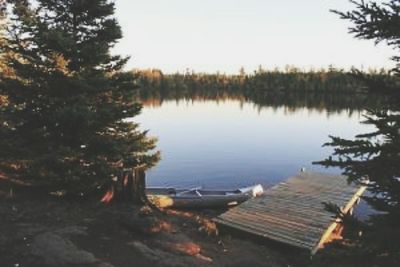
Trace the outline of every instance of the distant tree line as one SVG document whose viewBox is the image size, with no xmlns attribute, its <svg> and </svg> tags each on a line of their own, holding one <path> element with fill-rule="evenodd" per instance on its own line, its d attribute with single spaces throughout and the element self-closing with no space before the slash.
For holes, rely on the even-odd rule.
<svg viewBox="0 0 400 267">
<path fill-rule="evenodd" d="M 251 101 L 261 106 L 286 106 L 299 109 L 303 107 L 338 111 L 346 109 L 355 110 L 361 110 L 367 108 L 379 107 L 385 100 L 385 94 L 370 89 L 359 77 L 367 77 L 377 83 L 387 84 L 393 80 L 392 74 L 384 69 L 365 72 L 360 72 L 356 70 L 349 72 L 334 68 L 304 71 L 294 67 L 288 67 L 284 70 L 266 70 L 260 67 L 253 74 L 246 74 L 242 68 L 239 73 L 234 75 L 220 74 L 209 74 L 192 72 L 169 74 L 164 74 L 159 70 L 155 69 L 145 70 L 135 70 L 134 72 L 137 77 L 135 81 L 139 89 L 138 96 L 143 103 L 148 103 L 166 100 L 192 99 L 203 100 L 213 100 L 236 99 L 244 101 Z"/>
<path fill-rule="evenodd" d="M 143 89 L 148 91 L 155 90 L 195 90 L 199 88 L 203 90 L 213 91 L 222 90 L 230 92 L 242 92 L 250 90 L 291 91 L 336 92 L 341 93 L 350 92 L 352 93 L 370 89 L 359 79 L 359 75 L 372 77 L 377 82 L 385 84 L 393 79 L 391 72 L 384 69 L 377 70 L 372 68 L 367 72 L 361 72 L 354 69 L 349 72 L 331 67 L 327 69 L 311 70 L 306 71 L 295 67 L 287 67 L 283 70 L 276 69 L 272 70 L 265 70 L 260 66 L 258 70 L 251 74 L 247 74 L 241 69 L 240 73 L 230 75 L 217 73 L 213 74 L 190 72 L 170 74 L 163 74 L 161 70 L 156 69 L 144 70 L 133 70 L 138 77 L 137 81 Z"/>
</svg>

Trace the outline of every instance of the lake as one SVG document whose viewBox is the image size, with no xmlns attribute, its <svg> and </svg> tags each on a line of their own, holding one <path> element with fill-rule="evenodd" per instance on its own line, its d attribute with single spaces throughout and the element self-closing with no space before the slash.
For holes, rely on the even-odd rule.
<svg viewBox="0 0 400 267">
<path fill-rule="evenodd" d="M 187 187 L 202 186 L 206 188 L 235 188 L 260 183 L 265 187 L 269 187 L 299 172 L 303 166 L 310 171 L 341 173 L 336 169 L 327 169 L 311 163 L 325 158 L 331 154 L 332 148 L 321 147 L 325 142 L 329 141 L 329 135 L 351 138 L 358 134 L 370 131 L 369 127 L 359 123 L 362 118 L 363 111 L 342 110 L 331 112 L 323 108 L 316 108 L 279 106 L 261 106 L 246 100 L 226 99 L 222 100 L 167 100 L 154 105 L 145 104 L 141 114 L 134 120 L 140 123 L 142 129 L 149 130 L 149 134 L 158 138 L 157 149 L 161 151 L 162 160 L 147 173 L 147 185 L 152 186 L 166 186 Z"/>
</svg>

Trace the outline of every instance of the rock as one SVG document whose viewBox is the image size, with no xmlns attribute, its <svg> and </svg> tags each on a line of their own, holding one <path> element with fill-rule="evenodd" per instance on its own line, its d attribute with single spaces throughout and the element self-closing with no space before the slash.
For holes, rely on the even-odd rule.
<svg viewBox="0 0 400 267">
<path fill-rule="evenodd" d="M 208 262 L 213 262 L 212 258 L 205 256 L 201 254 L 201 246 L 193 242 L 186 236 L 182 234 L 178 234 L 174 235 L 164 235 L 155 242 L 158 246 L 169 252 L 179 255 L 182 255 L 194 257 L 200 260 Z"/>
<path fill-rule="evenodd" d="M 20 224 L 16 224 L 19 230 L 18 231 L 15 236 L 18 239 L 22 239 L 25 237 L 31 237 L 36 235 L 40 233 L 42 233 L 46 231 L 46 227 L 38 225 L 39 224 L 23 223 L 18 223 Z"/>
<path fill-rule="evenodd" d="M 162 209 L 163 208 L 171 207 L 173 204 L 173 199 L 167 196 L 154 196 L 156 195 L 150 196 L 149 194 L 148 199 L 151 203 L 157 207 Z"/>
<path fill-rule="evenodd" d="M 98 259 L 91 253 L 80 249 L 75 246 L 71 241 L 57 234 L 51 232 L 47 232 L 39 235 L 35 237 L 32 243 L 31 248 L 31 253 L 43 259 L 45 263 L 51 266 L 76 265 L 84 265 L 97 263 Z"/>
<path fill-rule="evenodd" d="M 120 217 L 120 224 L 124 227 L 134 232 L 148 235 L 151 234 L 155 234 L 154 227 L 158 225 L 159 224 L 159 220 L 155 217 L 151 216 L 145 217 L 134 215 L 128 213 Z"/>
<path fill-rule="evenodd" d="M 141 242 L 137 241 L 134 241 L 127 244 L 133 247 L 140 252 L 145 257 L 150 260 L 155 261 L 157 262 L 162 260 L 164 257 L 164 259 L 169 257 L 170 256 L 169 253 L 164 252 L 160 250 L 156 249 L 149 248 L 148 246 Z"/>
<path fill-rule="evenodd" d="M 219 232 L 218 233 L 218 229 L 215 223 L 210 220 L 206 219 L 201 219 L 197 221 L 202 225 L 197 229 L 201 232 L 203 232 L 207 233 L 208 236 L 218 236 Z"/>
<path fill-rule="evenodd" d="M 3 235 L 5 234 L 0 233 L 0 247 L 6 246 L 5 245 L 7 241 L 7 238 Z"/>
<path fill-rule="evenodd" d="M 137 241 L 134 241 L 127 244 L 131 246 L 136 250 L 139 251 L 144 257 L 153 262 L 154 262 L 154 266 L 168 266 L 181 267 L 192 266 L 192 267 L 196 266 L 200 266 L 200 262 L 196 258 L 192 258 L 183 256 L 178 256 L 174 254 L 165 251 L 157 248 L 151 248 L 145 244 L 141 242 Z"/>
<path fill-rule="evenodd" d="M 70 226 L 54 231 L 54 233 L 64 236 L 67 235 L 87 235 L 87 227 L 81 226 Z"/>
</svg>

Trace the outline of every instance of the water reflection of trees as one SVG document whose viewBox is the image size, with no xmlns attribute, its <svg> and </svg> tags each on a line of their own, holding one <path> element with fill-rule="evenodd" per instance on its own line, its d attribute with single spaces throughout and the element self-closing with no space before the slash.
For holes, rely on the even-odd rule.
<svg viewBox="0 0 400 267">
<path fill-rule="evenodd" d="M 152 70 L 151 72 L 138 72 L 139 97 L 142 103 L 149 106 L 158 106 L 167 100 L 186 100 L 207 101 L 212 100 L 216 101 L 235 100 L 254 103 L 260 107 L 284 107 L 294 111 L 305 108 L 321 112 L 336 113 L 346 111 L 350 114 L 355 111 L 359 112 L 366 109 L 379 109 L 387 100 L 386 95 L 363 92 L 363 85 L 350 75 L 339 71 L 305 73 L 301 72 L 288 73 L 274 72 L 264 72 L 253 75 L 234 75 L 186 74 L 163 75 L 160 71 Z M 378 76 L 383 74 L 375 74 Z"/>
</svg>

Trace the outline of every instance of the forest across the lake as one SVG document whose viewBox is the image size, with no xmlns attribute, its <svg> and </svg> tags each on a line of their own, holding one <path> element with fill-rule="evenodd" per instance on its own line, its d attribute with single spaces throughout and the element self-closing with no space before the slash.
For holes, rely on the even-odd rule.
<svg viewBox="0 0 400 267">
<path fill-rule="evenodd" d="M 278 69 L 270 70 L 265 69 L 260 66 L 258 70 L 250 74 L 241 69 L 240 74 L 202 73 L 197 73 L 193 71 L 188 71 L 184 73 L 165 74 L 160 70 L 156 69 L 138 70 L 132 70 L 136 77 L 135 83 L 138 87 L 137 99 L 145 105 L 158 105 L 166 100 L 216 100 L 233 99 L 253 102 L 261 107 L 266 106 L 278 107 L 283 106 L 290 108 L 305 108 L 321 110 L 332 112 L 344 110 L 353 111 L 359 111 L 367 109 L 378 109 L 385 105 L 392 97 L 388 92 L 396 83 L 396 79 L 389 70 L 382 69 L 378 70 L 372 69 L 365 71 L 354 70 L 348 71 L 334 68 L 314 70 L 304 70 L 294 67 L 288 67 L 283 70 Z M 365 80 L 370 84 L 374 86 L 366 86 Z"/>
</svg>

